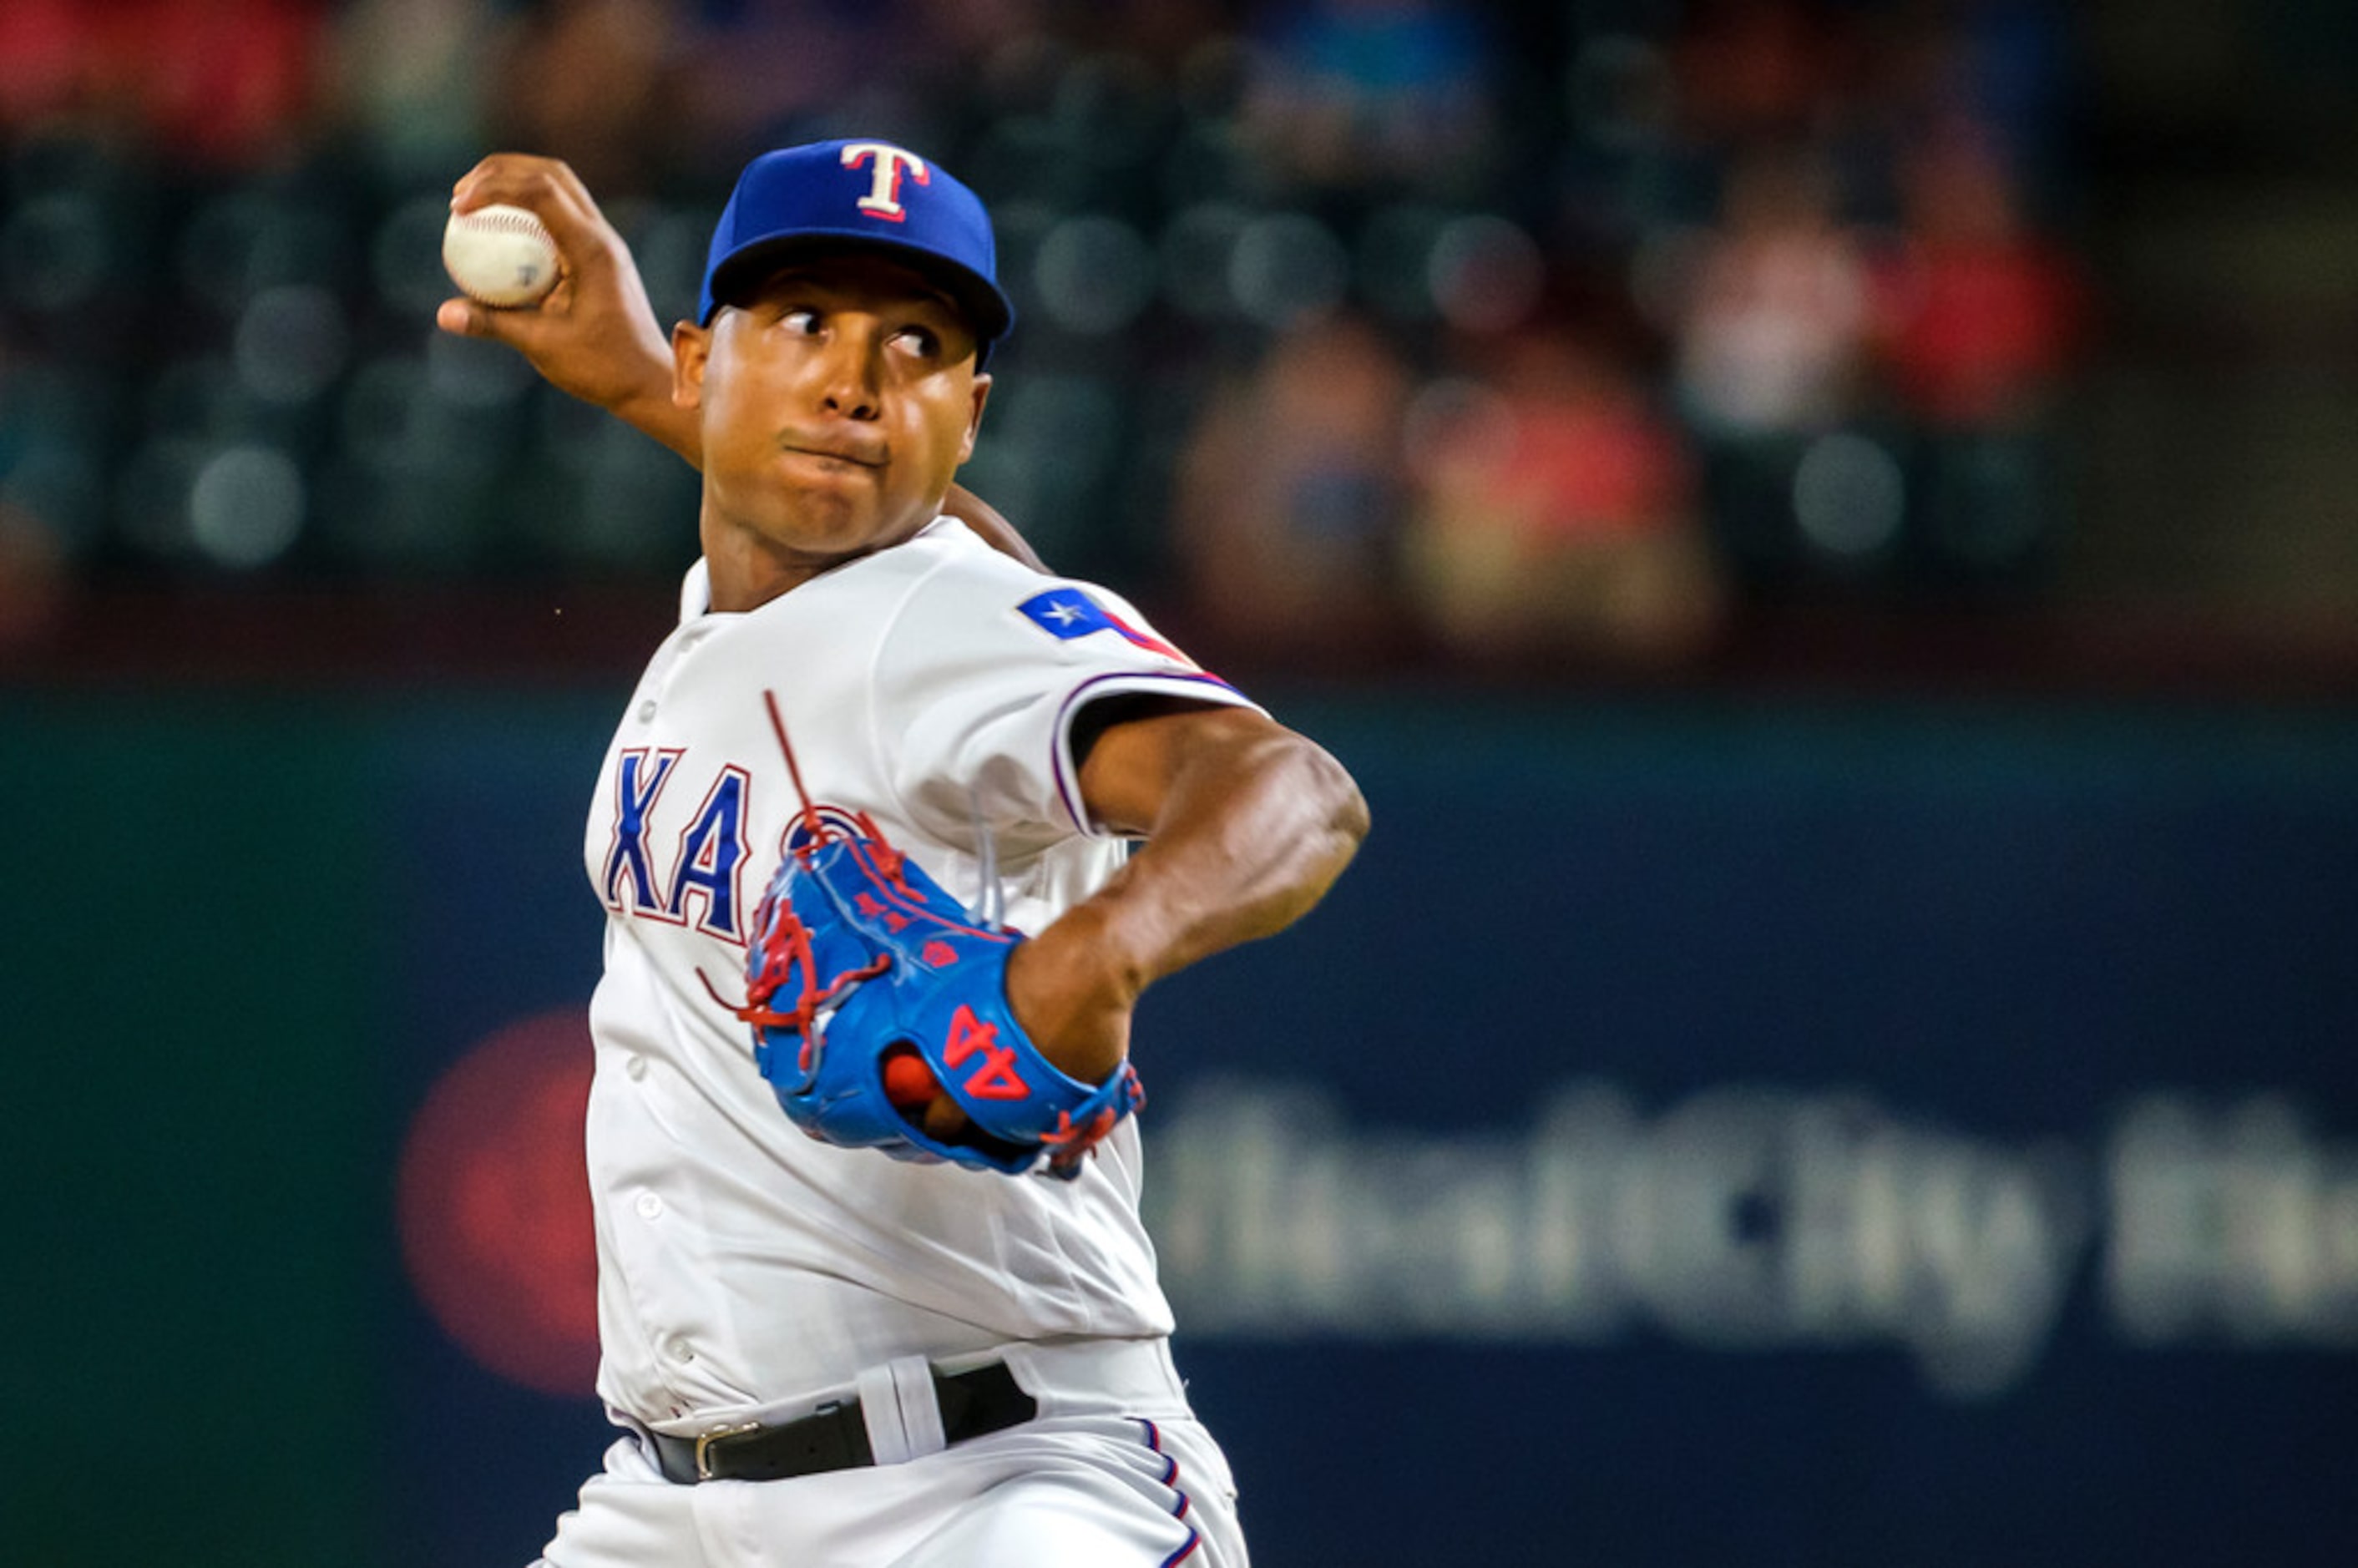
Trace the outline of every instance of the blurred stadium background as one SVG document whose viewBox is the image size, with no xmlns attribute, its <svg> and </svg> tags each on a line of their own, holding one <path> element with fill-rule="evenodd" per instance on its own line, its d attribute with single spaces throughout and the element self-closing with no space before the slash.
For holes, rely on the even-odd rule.
<svg viewBox="0 0 2358 1568">
<path fill-rule="evenodd" d="M 525 1563 L 595 1459 L 575 1108 L 600 912 L 578 881 L 579 813 L 611 717 L 693 552 L 694 475 L 492 349 L 433 332 L 448 186 L 495 147 L 568 157 L 631 242 L 663 316 L 684 314 L 729 179 L 762 146 L 857 130 L 931 150 L 992 201 L 1021 319 L 969 479 L 1062 569 L 1107 580 L 1355 766 L 1379 819 L 1365 861 L 1308 927 L 1174 982 L 1141 1029 L 1156 1101 L 1153 1204 L 1199 1400 L 1233 1450 L 1265 1563 L 2346 1563 L 2358 1554 L 2358 11 L 2336 0 L 0 0 L 0 808 L 11 827 L 6 1124 L 21 1183 L 0 1306 L 0 1560 L 28 1563 Z"/>
</svg>

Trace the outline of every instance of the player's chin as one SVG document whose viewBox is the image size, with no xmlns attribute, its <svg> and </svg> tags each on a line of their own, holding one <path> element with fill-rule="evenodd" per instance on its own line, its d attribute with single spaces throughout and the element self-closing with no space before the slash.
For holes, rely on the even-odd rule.
<svg viewBox="0 0 2358 1568">
<path fill-rule="evenodd" d="M 783 455 L 773 471 L 778 492 L 795 514 L 825 519 L 829 529 L 859 532 L 884 511 L 886 494 L 882 471 L 840 460 Z"/>
<path fill-rule="evenodd" d="M 784 490 L 778 497 L 768 530 L 783 546 L 821 556 L 845 556 L 863 549 L 879 530 L 879 511 L 873 495 L 850 487 L 794 485 Z"/>
</svg>

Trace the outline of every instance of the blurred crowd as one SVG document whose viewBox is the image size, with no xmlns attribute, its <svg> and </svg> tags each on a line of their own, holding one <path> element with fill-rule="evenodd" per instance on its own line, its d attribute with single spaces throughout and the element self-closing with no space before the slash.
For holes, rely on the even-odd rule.
<svg viewBox="0 0 2358 1568">
<path fill-rule="evenodd" d="M 2091 314 L 2072 239 L 2074 75 L 2066 6 L 2028 0 L 7 0 L 0 35 L 0 650 L 85 587 L 220 579 L 298 586 L 671 576 L 691 547 L 695 479 L 675 457 L 544 387 L 503 351 L 433 332 L 449 185 L 494 147 L 561 156 L 580 171 L 633 248 L 666 319 L 690 308 L 708 232 L 737 167 L 762 146 L 856 130 L 930 150 L 991 201 L 1020 317 L 968 483 L 1011 516 L 1057 568 L 1109 579 L 1211 647 L 1336 665 L 1388 654 L 1671 668 L 1705 655 L 1741 605 L 1817 592 L 1903 600 L 2036 590 L 2068 518 L 2052 417 Z"/>
</svg>

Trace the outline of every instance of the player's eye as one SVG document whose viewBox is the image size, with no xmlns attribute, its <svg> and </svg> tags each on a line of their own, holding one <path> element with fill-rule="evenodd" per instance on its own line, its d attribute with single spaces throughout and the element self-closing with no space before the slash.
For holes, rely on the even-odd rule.
<svg viewBox="0 0 2358 1568">
<path fill-rule="evenodd" d="M 789 332 L 806 336 L 816 335 L 819 329 L 821 319 L 817 311 L 806 308 L 788 308 L 780 318 L 780 326 Z"/>
<path fill-rule="evenodd" d="M 894 333 L 892 343 L 898 351 L 919 359 L 931 360 L 939 357 L 942 351 L 942 341 L 940 335 L 928 327 L 911 325 L 903 328 Z"/>
</svg>

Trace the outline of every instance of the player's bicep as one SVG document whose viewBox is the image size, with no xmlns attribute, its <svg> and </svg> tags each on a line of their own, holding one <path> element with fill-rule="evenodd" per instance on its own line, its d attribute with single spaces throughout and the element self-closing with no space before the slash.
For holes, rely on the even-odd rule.
<svg viewBox="0 0 2358 1568">
<path fill-rule="evenodd" d="M 1275 721 L 1257 708 L 1155 693 L 1130 693 L 1098 699 L 1075 717 L 1072 738 L 1080 793 L 1092 823 L 1105 831 L 1129 836 L 1147 836 L 1160 820 L 1174 784 L 1188 763 L 1209 752 L 1245 748 L 1282 730 Z"/>
</svg>

